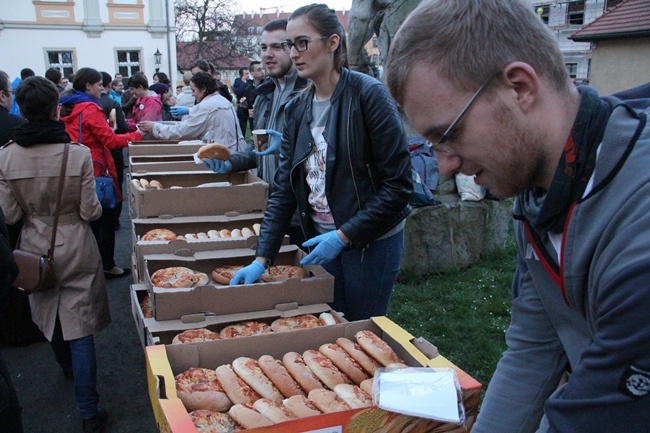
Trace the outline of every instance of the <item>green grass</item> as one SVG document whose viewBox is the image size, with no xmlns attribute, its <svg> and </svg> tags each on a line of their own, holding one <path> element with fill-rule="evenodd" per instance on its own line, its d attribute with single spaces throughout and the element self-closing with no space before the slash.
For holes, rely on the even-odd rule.
<svg viewBox="0 0 650 433">
<path fill-rule="evenodd" d="M 501 251 L 488 254 L 472 267 L 462 270 L 443 274 L 421 277 L 405 274 L 400 275 L 392 297 L 388 317 L 415 336 L 424 338 L 438 347 L 440 353 L 480 382 L 485 389 L 505 348 L 505 332 L 510 320 L 510 286 L 515 267 L 515 247 L 511 232 L 505 248 Z"/>
</svg>

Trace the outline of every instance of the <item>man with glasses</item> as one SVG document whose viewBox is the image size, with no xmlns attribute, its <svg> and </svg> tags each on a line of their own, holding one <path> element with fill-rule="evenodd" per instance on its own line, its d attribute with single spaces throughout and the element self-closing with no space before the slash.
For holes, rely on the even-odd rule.
<svg viewBox="0 0 650 433">
<path fill-rule="evenodd" d="M 25 119 L 19 116 L 10 113 L 13 102 L 13 88 L 8 76 L 5 72 L 0 71 L 0 146 L 5 144 L 11 140 L 14 128 L 27 122 Z"/>
<path fill-rule="evenodd" d="M 511 323 L 506 333 L 507 347 L 488 387 L 473 433 L 514 432 L 647 432 L 650 425 L 650 294 L 650 148 L 650 99 L 624 101 L 615 97 L 600 97 L 594 89 L 584 86 L 577 87 L 569 80 L 558 44 L 546 25 L 538 18 L 527 0 L 426 0 L 407 18 L 393 42 L 386 70 L 388 86 L 414 127 L 434 144 L 441 173 L 462 172 L 500 197 L 516 197 L 514 212 L 515 237 L 518 249 L 517 268 L 512 285 Z M 427 74 L 427 86 L 418 78 Z"/>
<path fill-rule="evenodd" d="M 267 78 L 252 91 L 255 96 L 255 103 L 253 107 L 253 129 L 262 129 L 278 131 L 282 131 L 284 127 L 284 110 L 287 103 L 303 89 L 308 85 L 307 80 L 300 78 L 287 52 L 282 48 L 287 38 L 286 32 L 287 20 L 279 19 L 266 24 L 261 35 L 261 58 Z M 208 164 L 216 173 L 225 173 L 233 171 L 242 171 L 257 168 L 257 175 L 273 187 L 273 178 L 278 165 L 278 155 L 273 155 L 268 151 L 257 153 L 251 145 L 247 149 L 233 154 L 228 161 L 210 160 Z M 297 217 L 295 217 L 288 231 L 292 244 L 301 245 L 305 241 Z M 262 70 L 257 70 L 254 74 L 263 74 Z"/>
</svg>

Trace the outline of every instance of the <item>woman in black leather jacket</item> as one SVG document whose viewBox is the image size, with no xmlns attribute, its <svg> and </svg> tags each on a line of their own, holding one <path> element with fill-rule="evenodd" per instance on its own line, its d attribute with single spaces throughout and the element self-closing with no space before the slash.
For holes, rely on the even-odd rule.
<svg viewBox="0 0 650 433">
<path fill-rule="evenodd" d="M 405 219 L 410 211 L 408 203 L 412 188 L 411 169 L 406 136 L 394 102 L 383 84 L 371 77 L 346 69 L 344 31 L 334 11 L 321 3 L 298 8 L 289 18 L 287 29 L 288 39 L 282 46 L 289 53 L 301 77 L 311 79 L 313 84 L 286 107 L 286 121 L 280 153 L 280 165 L 275 177 L 277 185 L 270 197 L 263 223 L 255 262 L 235 274 L 231 284 L 252 283 L 260 276 L 276 255 L 294 211 L 298 207 L 301 223 L 310 253 L 301 261 L 301 265 L 320 264 L 335 277 L 335 297 L 332 308 L 345 314 L 347 320 L 359 320 L 386 314 L 401 260 Z"/>
</svg>

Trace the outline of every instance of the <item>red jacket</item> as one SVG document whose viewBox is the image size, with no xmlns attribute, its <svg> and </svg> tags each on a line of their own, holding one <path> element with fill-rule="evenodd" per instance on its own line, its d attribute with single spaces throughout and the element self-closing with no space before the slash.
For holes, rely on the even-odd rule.
<svg viewBox="0 0 650 433">
<path fill-rule="evenodd" d="M 132 118 L 127 120 L 127 124 L 129 128 L 129 131 L 135 131 L 138 123 L 142 121 L 162 121 L 162 101 L 160 95 L 156 94 L 152 91 L 150 91 L 150 95 L 138 99 L 132 110 Z"/>
<path fill-rule="evenodd" d="M 119 201 L 123 201 L 117 181 L 117 171 L 110 151 L 126 147 L 130 141 L 138 141 L 142 139 L 140 132 L 135 132 L 123 134 L 116 134 L 109 126 L 104 112 L 100 106 L 91 102 L 81 102 L 74 105 L 72 112 L 67 116 L 61 118 L 65 125 L 66 131 L 73 141 L 78 141 L 90 148 L 92 160 L 100 164 L 94 163 L 94 175 L 98 176 L 102 174 L 101 166 L 108 167 L 108 172 L 112 178 Z M 82 138 L 79 138 L 79 118 L 82 118 Z"/>
</svg>

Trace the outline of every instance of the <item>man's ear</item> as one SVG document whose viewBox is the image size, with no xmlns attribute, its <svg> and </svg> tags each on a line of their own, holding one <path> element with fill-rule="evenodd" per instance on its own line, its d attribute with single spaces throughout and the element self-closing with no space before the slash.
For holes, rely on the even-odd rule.
<svg viewBox="0 0 650 433">
<path fill-rule="evenodd" d="M 507 65 L 504 69 L 502 79 L 508 87 L 514 91 L 516 96 L 516 102 L 524 112 L 529 112 L 533 107 L 539 96 L 539 88 L 540 84 L 539 77 L 533 67 L 524 62 L 514 62 Z"/>
</svg>

